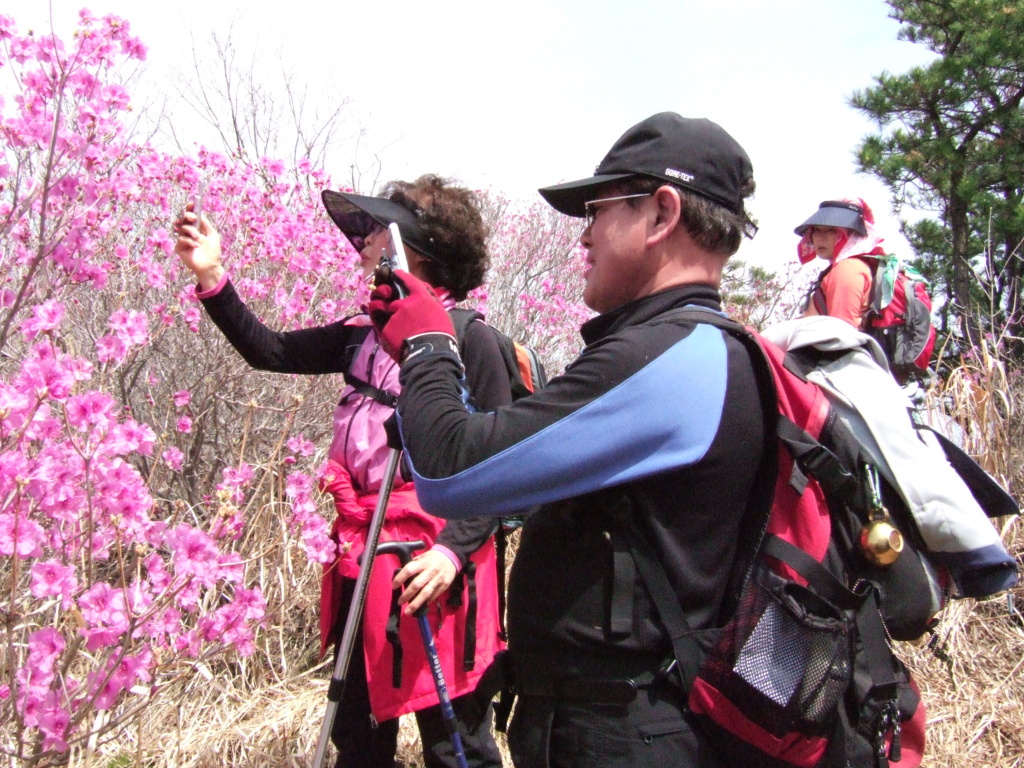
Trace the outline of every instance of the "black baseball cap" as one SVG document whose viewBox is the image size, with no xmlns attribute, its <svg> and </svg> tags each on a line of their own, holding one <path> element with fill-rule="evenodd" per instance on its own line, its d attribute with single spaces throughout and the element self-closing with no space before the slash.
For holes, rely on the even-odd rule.
<svg viewBox="0 0 1024 768">
<path fill-rule="evenodd" d="M 727 132 L 714 122 L 703 118 L 685 118 L 671 111 L 654 115 L 632 127 L 618 139 L 596 169 L 593 177 L 543 188 L 538 191 L 553 208 L 569 216 L 585 217 L 585 202 L 594 200 L 596 188 L 604 184 L 638 175 L 658 179 L 684 188 L 716 202 L 737 214 L 744 215 L 744 196 L 741 190 L 753 176 L 752 165 L 746 152 Z"/>
<path fill-rule="evenodd" d="M 420 211 L 386 198 L 323 190 L 321 195 L 324 206 L 334 222 L 358 252 L 362 249 L 364 240 L 378 224 L 386 228 L 392 223 L 396 223 L 404 243 L 408 245 L 427 258 L 437 260 L 439 255 L 433 252 L 434 248 L 419 222 Z"/>
<path fill-rule="evenodd" d="M 802 237 L 807 229 L 813 226 L 821 226 L 845 228 L 858 232 L 861 236 L 867 236 L 867 231 L 863 217 L 863 209 L 858 204 L 839 200 L 828 200 L 820 203 L 818 210 L 804 222 L 794 229 L 794 233 Z"/>
</svg>

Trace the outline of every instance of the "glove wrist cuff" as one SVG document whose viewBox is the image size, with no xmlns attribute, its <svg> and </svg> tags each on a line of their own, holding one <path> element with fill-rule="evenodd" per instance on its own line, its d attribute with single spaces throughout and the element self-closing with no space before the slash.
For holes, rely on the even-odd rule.
<svg viewBox="0 0 1024 768">
<path fill-rule="evenodd" d="M 399 358 L 401 365 L 415 358 L 427 355 L 440 354 L 453 357 L 461 363 L 457 342 L 453 336 L 442 332 L 429 332 L 410 337 L 405 340 L 402 346 Z"/>
</svg>

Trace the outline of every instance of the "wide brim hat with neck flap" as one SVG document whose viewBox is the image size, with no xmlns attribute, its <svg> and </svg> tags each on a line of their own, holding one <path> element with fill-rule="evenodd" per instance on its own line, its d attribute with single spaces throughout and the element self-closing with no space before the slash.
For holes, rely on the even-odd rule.
<svg viewBox="0 0 1024 768">
<path fill-rule="evenodd" d="M 323 189 L 321 196 L 324 205 L 331 218 L 357 251 L 361 251 L 366 237 L 379 225 L 386 228 L 393 223 L 397 224 L 404 244 L 414 249 L 428 259 L 439 260 L 439 255 L 421 226 L 419 219 L 423 209 L 410 207 L 384 197 L 373 197 Z"/>
<path fill-rule="evenodd" d="M 811 227 L 815 226 L 841 228 L 851 230 L 862 236 L 868 235 L 864 219 L 864 210 L 862 206 L 856 203 L 842 200 L 827 200 L 820 203 L 818 210 L 810 217 L 794 229 L 794 233 L 801 237 Z"/>
</svg>

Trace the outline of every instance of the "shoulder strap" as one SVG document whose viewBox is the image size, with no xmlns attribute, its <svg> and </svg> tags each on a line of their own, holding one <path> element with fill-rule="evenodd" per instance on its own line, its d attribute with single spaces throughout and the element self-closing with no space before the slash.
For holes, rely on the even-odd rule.
<svg viewBox="0 0 1024 768">
<path fill-rule="evenodd" d="M 884 275 L 887 263 L 885 259 L 874 259 L 875 264 L 872 270 L 872 280 L 869 305 L 862 324 L 862 328 L 867 326 L 872 318 L 881 315 L 884 301 L 884 292 L 885 284 Z"/>
<path fill-rule="evenodd" d="M 809 290 L 807 305 L 813 305 L 813 306 L 818 315 L 828 315 L 827 303 L 822 286 L 824 280 L 832 268 L 832 264 L 819 273 L 817 278 Z"/>
<path fill-rule="evenodd" d="M 755 559 L 766 534 L 774 498 L 778 472 L 779 444 L 778 439 L 766 439 L 764 454 L 755 482 L 755 491 L 750 500 L 750 506 L 745 512 L 745 524 L 742 528 L 749 536 L 737 549 L 726 599 L 722 607 L 721 618 L 730 615 L 746 582 L 753 570 Z M 779 404 L 771 363 L 761 346 L 760 340 L 748 329 L 740 323 L 719 312 L 697 306 L 685 306 L 665 312 L 661 317 L 667 319 L 685 319 L 717 327 L 733 336 L 745 346 L 752 363 L 762 403 L 762 409 L 767 438 L 777 437 L 779 426 Z"/>
<path fill-rule="evenodd" d="M 483 320 L 484 316 L 480 313 L 474 310 L 456 307 L 447 311 L 452 322 L 460 352 L 460 354 L 464 352 L 463 347 L 467 329 L 471 323 L 478 319 Z"/>
<path fill-rule="evenodd" d="M 359 335 L 357 343 L 348 346 L 343 353 L 348 357 L 344 361 L 344 368 L 343 377 L 346 383 L 358 393 L 392 409 L 397 407 L 398 395 L 390 391 L 382 389 L 370 384 L 352 371 L 351 369 L 358 351 L 372 330 L 371 326 L 366 326 L 363 333 Z"/>
<path fill-rule="evenodd" d="M 514 343 L 511 338 L 496 328 L 487 323 L 483 315 L 475 310 L 460 308 L 449 310 L 459 347 L 460 353 L 464 353 L 464 343 L 466 334 L 471 323 L 479 319 L 494 335 L 509 379 L 513 400 L 529 395 L 530 391 L 522 380 Z"/>
<path fill-rule="evenodd" d="M 673 652 L 683 683 L 688 687 L 696 677 L 705 656 L 705 651 L 689 624 L 666 574 L 664 567 L 644 533 L 639 529 L 634 520 L 630 519 L 624 522 L 623 528 L 638 572 L 669 636 Z"/>
</svg>

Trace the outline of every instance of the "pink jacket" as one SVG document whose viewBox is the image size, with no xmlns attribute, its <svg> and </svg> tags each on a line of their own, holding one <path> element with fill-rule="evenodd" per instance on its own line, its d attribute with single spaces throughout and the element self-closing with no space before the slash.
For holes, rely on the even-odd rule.
<svg viewBox="0 0 1024 768">
<path fill-rule="evenodd" d="M 333 495 L 338 514 L 331 532 L 344 554 L 324 570 L 321 591 L 321 655 L 340 635 L 343 579 L 356 579 L 369 525 L 382 481 L 388 451 L 383 425 L 394 410 L 360 393 L 350 385 L 344 389 L 334 417 L 334 437 L 321 487 Z M 453 698 L 473 691 L 480 676 L 504 644 L 499 637 L 496 562 L 493 538 L 469 557 L 469 563 L 446 594 L 429 606 L 428 615 L 449 694 Z M 391 580 L 399 567 L 397 558 L 386 555 L 373 564 L 363 616 L 363 643 L 372 714 L 380 722 L 439 703 L 415 616 L 403 616 L 398 620 L 401 651 L 401 687 L 393 687 L 394 650 L 386 635 L 392 600 Z M 413 485 L 396 477 L 380 541 L 422 541 L 430 549 L 446 521 L 429 515 L 420 508 Z M 353 359 L 350 371 L 368 384 L 395 394 L 399 393 L 398 367 L 380 347 L 372 329 Z M 472 607 L 476 612 L 475 631 L 467 638 L 467 615 Z M 365 315 L 350 319 L 350 324 L 369 324 Z M 441 545 L 436 547 L 459 565 L 458 558 Z M 475 646 L 467 661 L 467 639 Z M 461 594 L 451 595 L 461 585 Z"/>
<path fill-rule="evenodd" d="M 395 410 L 359 393 L 350 384 L 343 389 L 334 414 L 334 435 L 328 454 L 328 458 L 348 470 L 354 486 L 364 493 L 375 492 L 380 488 L 388 451 L 383 424 Z M 399 367 L 380 347 L 375 333 L 371 330 L 353 359 L 350 371 L 367 383 L 397 395 L 400 390 L 398 379 Z M 369 316 L 359 314 L 348 321 L 348 325 L 371 326 Z"/>
</svg>

